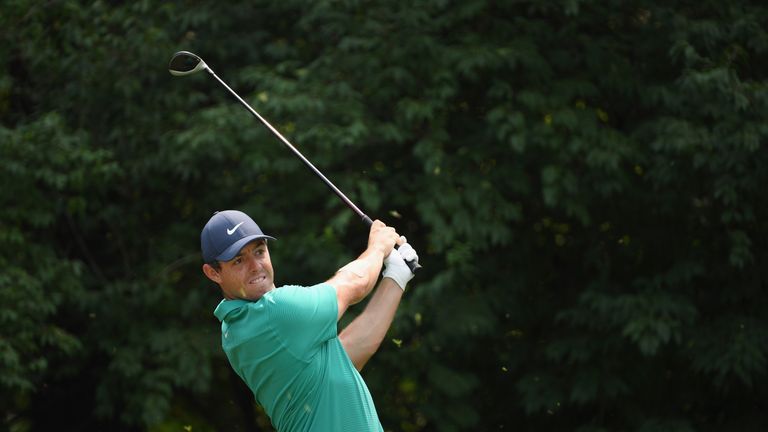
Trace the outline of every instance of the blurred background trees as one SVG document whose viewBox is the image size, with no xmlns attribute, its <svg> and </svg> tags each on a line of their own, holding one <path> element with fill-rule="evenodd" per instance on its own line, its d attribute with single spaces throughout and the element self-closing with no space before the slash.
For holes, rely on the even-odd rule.
<svg viewBox="0 0 768 432">
<path fill-rule="evenodd" d="M 171 54 L 182 49 L 197 53 L 370 215 L 397 227 L 419 251 L 424 267 L 407 294 L 385 344 L 363 372 L 387 431 L 523 430 L 528 431 L 755 431 L 768 429 L 764 408 L 768 385 L 768 209 L 764 186 L 768 183 L 768 8 L 756 2 L 437 1 L 88 2 L 11 0 L 0 5 L 0 405 L 4 430 L 126 430 L 147 431 L 270 430 L 270 424 L 223 358 L 213 311 L 221 296 L 200 274 L 199 230 L 214 210 L 238 207 L 279 239 L 271 248 L 278 283 L 313 283 L 325 278 L 363 249 L 367 229 L 304 166 L 207 75 L 176 79 L 166 72 Z"/>
</svg>

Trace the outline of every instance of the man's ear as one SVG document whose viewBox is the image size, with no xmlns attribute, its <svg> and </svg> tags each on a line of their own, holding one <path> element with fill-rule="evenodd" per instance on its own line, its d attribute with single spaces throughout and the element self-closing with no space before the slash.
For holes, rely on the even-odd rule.
<svg viewBox="0 0 768 432">
<path fill-rule="evenodd" d="M 211 280 L 216 283 L 219 284 L 221 283 L 221 276 L 217 270 L 212 266 L 206 263 L 202 265 L 202 269 L 203 273 Z"/>
</svg>

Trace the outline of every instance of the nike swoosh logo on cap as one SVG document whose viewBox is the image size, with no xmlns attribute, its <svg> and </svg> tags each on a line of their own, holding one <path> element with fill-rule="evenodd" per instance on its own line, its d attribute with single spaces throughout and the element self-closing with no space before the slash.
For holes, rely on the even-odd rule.
<svg viewBox="0 0 768 432">
<path fill-rule="evenodd" d="M 244 223 L 244 221 L 243 221 L 234 226 L 231 230 L 229 229 L 227 229 L 227 233 L 228 235 L 232 235 L 237 229 L 238 227 Z"/>
</svg>

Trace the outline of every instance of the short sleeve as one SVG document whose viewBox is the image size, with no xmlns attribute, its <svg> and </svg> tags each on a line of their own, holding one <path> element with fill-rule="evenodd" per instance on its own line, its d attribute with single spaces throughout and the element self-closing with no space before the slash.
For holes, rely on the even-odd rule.
<svg viewBox="0 0 768 432">
<path fill-rule="evenodd" d="M 273 290 L 266 299 L 268 303 L 269 319 L 273 328 L 277 331 L 286 346 L 298 357 L 305 360 L 311 357 L 323 343 L 337 336 L 337 326 L 338 306 L 335 288 L 326 283 L 309 287 L 297 286 L 286 286 Z"/>
</svg>

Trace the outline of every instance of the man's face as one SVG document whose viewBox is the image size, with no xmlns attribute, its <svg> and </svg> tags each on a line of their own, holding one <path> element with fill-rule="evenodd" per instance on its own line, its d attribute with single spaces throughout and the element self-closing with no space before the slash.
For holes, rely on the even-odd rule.
<svg viewBox="0 0 768 432">
<path fill-rule="evenodd" d="M 220 263 L 220 271 L 207 264 L 203 266 L 204 273 L 212 280 L 220 285 L 226 299 L 237 299 L 256 300 L 266 293 L 274 288 L 274 273 L 266 243 L 262 240 L 258 240 L 245 245 L 232 260 Z"/>
</svg>

